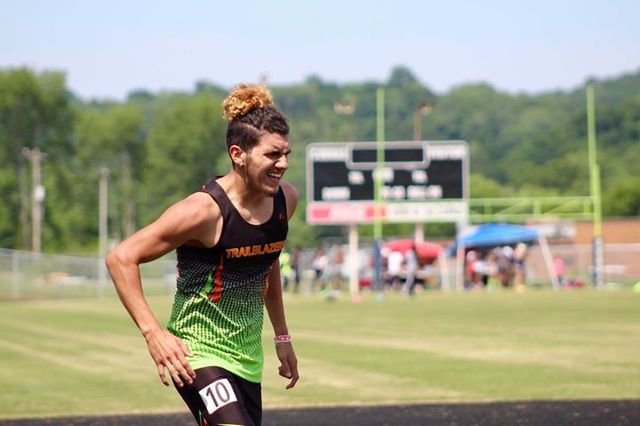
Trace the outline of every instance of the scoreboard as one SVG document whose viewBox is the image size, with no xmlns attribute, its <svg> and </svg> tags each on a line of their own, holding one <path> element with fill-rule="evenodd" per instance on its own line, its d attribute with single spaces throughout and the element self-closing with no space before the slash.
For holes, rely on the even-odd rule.
<svg viewBox="0 0 640 426">
<path fill-rule="evenodd" d="M 384 161 L 377 167 L 377 142 L 327 143 L 315 143 L 307 145 L 307 221 L 312 224 L 330 224 L 373 223 L 377 215 L 383 222 L 463 221 L 467 215 L 467 205 L 468 145 L 462 141 L 433 142 L 383 142 Z M 376 172 L 381 174 L 380 203 L 375 202 L 375 188 Z"/>
</svg>

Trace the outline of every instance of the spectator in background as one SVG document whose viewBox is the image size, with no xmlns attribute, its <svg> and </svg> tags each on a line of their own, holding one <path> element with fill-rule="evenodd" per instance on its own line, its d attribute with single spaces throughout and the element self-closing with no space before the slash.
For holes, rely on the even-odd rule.
<svg viewBox="0 0 640 426">
<path fill-rule="evenodd" d="M 527 253 L 527 245 L 521 242 L 516 245 L 514 252 L 514 289 L 517 291 L 523 291 L 525 283 L 525 260 Z"/>
<path fill-rule="evenodd" d="M 289 253 L 285 250 L 283 250 L 280 255 L 279 259 L 280 263 L 280 273 L 282 281 L 283 290 L 288 292 L 289 280 L 290 282 L 291 268 L 290 259 L 291 257 Z"/>
<path fill-rule="evenodd" d="M 472 287 L 475 281 L 474 268 L 474 264 L 476 260 L 477 255 L 475 250 L 470 250 L 466 253 L 465 258 L 466 263 L 465 268 L 466 281 L 465 284 L 466 286 L 470 286 Z"/>
<path fill-rule="evenodd" d="M 299 291 L 301 276 L 301 262 L 302 252 L 300 247 L 296 246 L 291 256 L 290 263 L 293 274 L 294 286 L 294 293 L 297 293 Z"/>
<path fill-rule="evenodd" d="M 476 252 L 476 258 L 473 264 L 473 282 L 474 288 L 479 289 L 477 288 L 483 289 L 487 288 L 488 284 L 488 280 L 490 275 L 490 266 L 485 253 L 481 252 Z"/>
<path fill-rule="evenodd" d="M 558 284 L 562 287 L 564 286 L 565 274 L 565 263 L 563 257 L 559 256 L 557 256 L 554 260 L 554 272 L 558 281 Z"/>
<path fill-rule="evenodd" d="M 507 288 L 511 286 L 513 277 L 513 250 L 510 246 L 506 245 L 502 247 L 496 247 L 495 252 L 496 266 L 499 280 L 503 288 Z"/>
<path fill-rule="evenodd" d="M 413 295 L 415 290 L 416 280 L 416 275 L 418 267 L 418 259 L 415 244 L 412 244 L 408 251 L 405 254 L 405 263 L 406 277 L 404 285 L 402 290 L 405 295 Z"/>
<path fill-rule="evenodd" d="M 331 268 L 330 278 L 332 290 L 340 291 L 342 289 L 344 281 L 343 270 L 345 258 L 344 252 L 341 245 L 335 245 L 331 251 L 331 257 L 330 270 Z"/>
<path fill-rule="evenodd" d="M 392 251 L 388 254 L 387 263 L 387 268 L 388 284 L 392 289 L 397 288 L 400 284 L 400 275 L 402 270 L 402 266 L 404 257 L 402 253 L 398 251 Z"/>
<path fill-rule="evenodd" d="M 314 258 L 312 262 L 312 267 L 314 271 L 314 275 L 313 286 L 315 289 L 319 288 L 320 290 L 324 289 L 326 282 L 326 271 L 329 261 L 329 259 L 322 245 L 319 245 L 316 249 L 314 253 Z"/>
</svg>

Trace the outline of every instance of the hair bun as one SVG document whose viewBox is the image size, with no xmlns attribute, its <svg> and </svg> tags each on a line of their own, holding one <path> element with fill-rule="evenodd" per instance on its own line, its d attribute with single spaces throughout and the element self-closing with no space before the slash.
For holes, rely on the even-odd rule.
<svg viewBox="0 0 640 426">
<path fill-rule="evenodd" d="M 255 109 L 260 107 L 273 104 L 273 100 L 271 92 L 264 86 L 255 84 L 251 85 L 244 84 L 240 84 L 233 88 L 223 103 L 223 117 L 229 121 L 232 121 L 238 117 L 242 116 Z"/>
</svg>

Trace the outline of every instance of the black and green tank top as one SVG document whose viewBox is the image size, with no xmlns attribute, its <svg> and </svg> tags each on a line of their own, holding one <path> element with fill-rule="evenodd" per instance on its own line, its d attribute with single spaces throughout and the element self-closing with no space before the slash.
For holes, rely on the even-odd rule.
<svg viewBox="0 0 640 426">
<path fill-rule="evenodd" d="M 264 300 L 267 291 L 272 265 L 283 249 L 288 229 L 286 203 L 283 189 L 279 189 L 274 199 L 272 216 L 264 223 L 257 225 L 248 223 L 235 208 L 220 185 L 214 179 L 201 188 L 219 205 L 223 222 L 221 237 L 213 248 L 200 248 L 183 245 L 177 248 L 177 288 L 168 330 L 184 341 L 195 355 L 188 362 L 195 369 L 207 366 L 216 366 L 224 368 L 251 382 L 260 382 L 263 366 L 263 356 L 261 340 Z"/>
</svg>

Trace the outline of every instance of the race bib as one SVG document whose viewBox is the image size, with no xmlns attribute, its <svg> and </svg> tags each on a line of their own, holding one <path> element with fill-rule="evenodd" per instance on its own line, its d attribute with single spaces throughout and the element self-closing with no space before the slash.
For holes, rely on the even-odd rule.
<svg viewBox="0 0 640 426">
<path fill-rule="evenodd" d="M 231 385 L 228 379 L 222 378 L 212 383 L 199 391 L 199 393 L 206 406 L 206 408 L 209 414 L 213 414 L 217 410 L 226 405 L 237 401 L 237 398 Z"/>
</svg>

